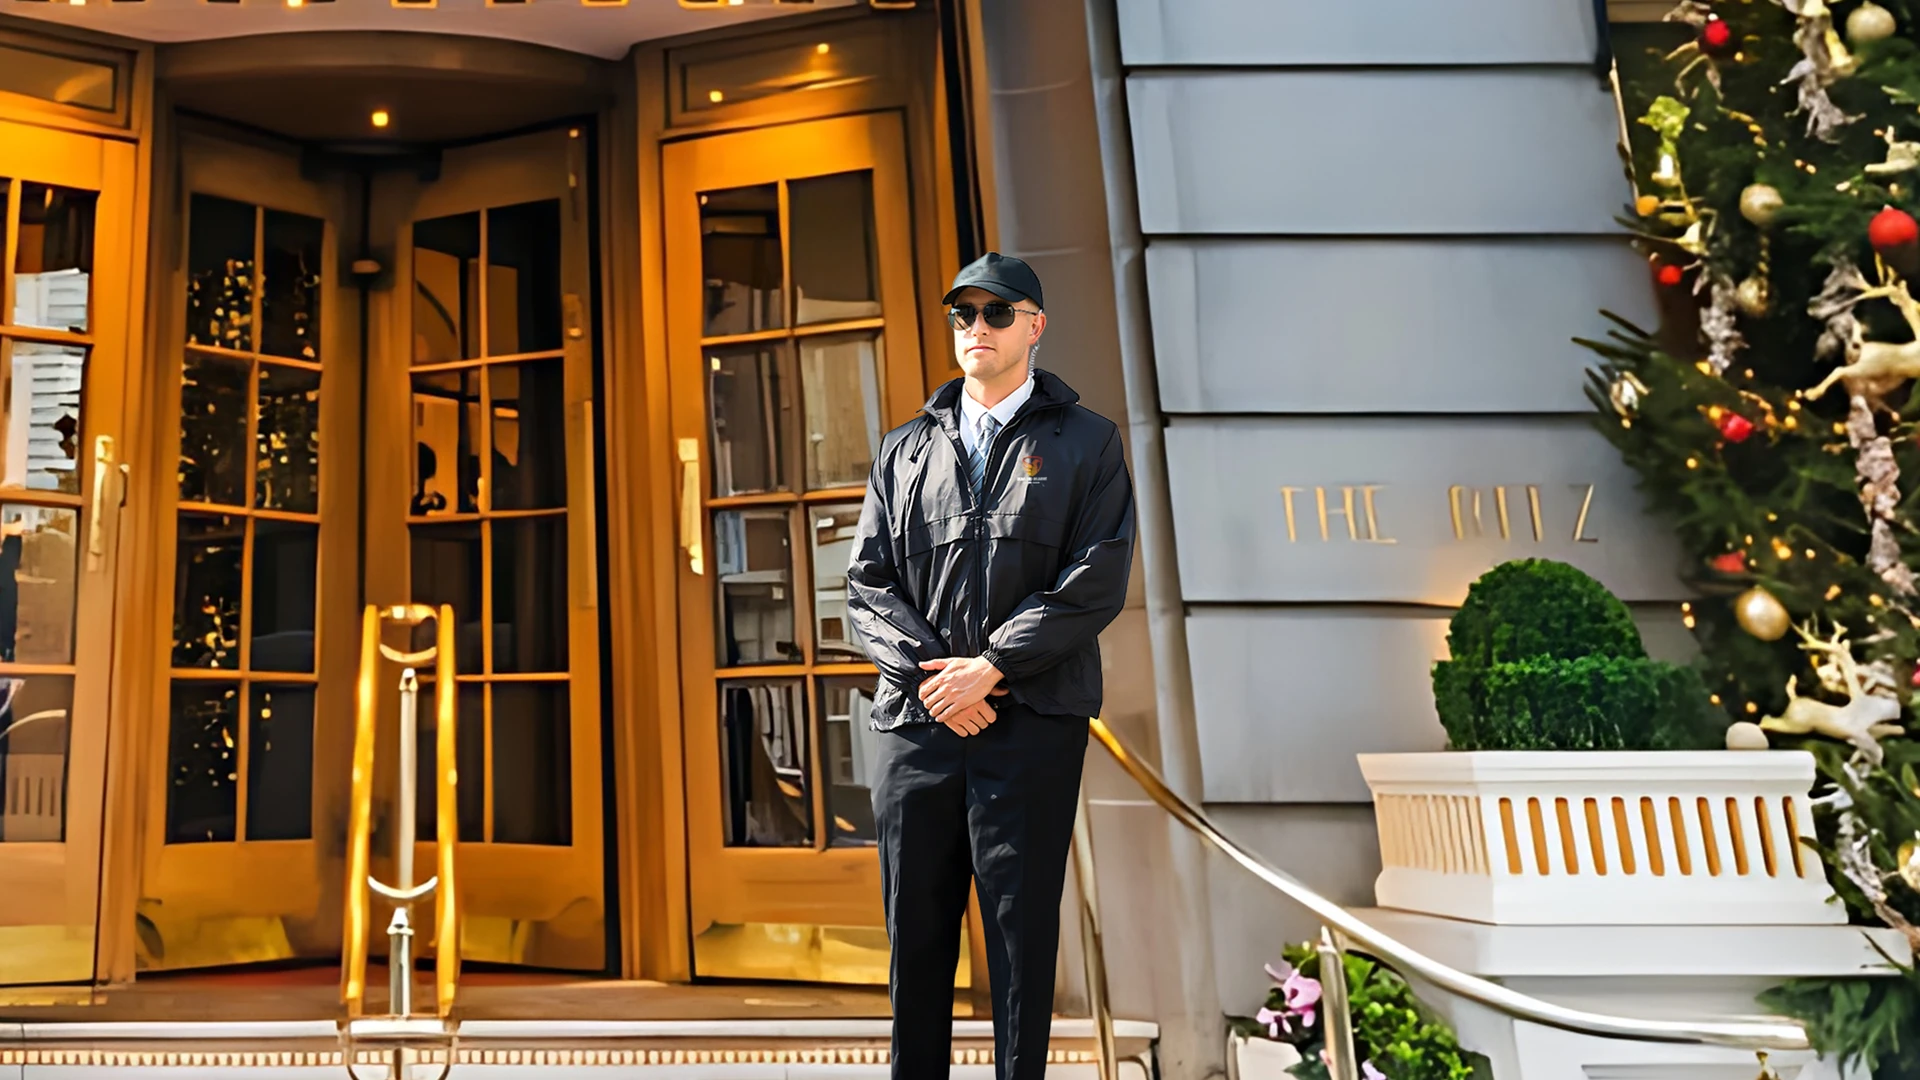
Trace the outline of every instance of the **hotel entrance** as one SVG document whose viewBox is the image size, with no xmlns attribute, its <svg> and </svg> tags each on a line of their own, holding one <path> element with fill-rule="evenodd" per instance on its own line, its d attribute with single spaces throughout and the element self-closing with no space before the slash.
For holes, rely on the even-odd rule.
<svg viewBox="0 0 1920 1080">
<path fill-rule="evenodd" d="M 934 289 L 978 246 L 978 196 L 941 66 L 939 13 L 846 9 L 723 28 L 696 12 L 644 16 L 674 30 L 612 59 L 517 41 L 421 33 L 286 33 L 161 45 L 0 25 L 41 52 L 105 57 L 118 127 L 0 89 L 6 428 L 0 451 L 1 580 L 0 735 L 0 880 L 32 887 L 0 890 L 0 986 L 287 987 L 321 1001 L 342 958 L 359 636 L 365 605 L 450 604 L 455 614 L 459 943 L 415 939 L 427 961 L 453 947 L 481 980 L 606 979 L 825 986 L 835 1009 L 881 1009 L 888 962 L 867 780 L 876 671 L 853 642 L 844 607 L 847 549 L 882 433 L 908 419 L 952 367 Z M 390 749 L 378 755 L 371 812 L 374 875 L 391 878 L 400 786 Z M 422 709 L 414 862 L 432 862 L 436 731 Z M 381 673 L 377 726 L 387 748 L 400 729 L 395 666 Z M 386 905 L 376 902 L 368 951 L 385 956 Z M 956 986 L 969 987 L 980 960 L 965 948 Z"/>
</svg>

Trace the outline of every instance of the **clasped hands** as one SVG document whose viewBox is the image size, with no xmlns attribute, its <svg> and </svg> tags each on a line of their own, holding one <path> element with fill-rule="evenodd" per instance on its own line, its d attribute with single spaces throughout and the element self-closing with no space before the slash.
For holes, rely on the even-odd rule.
<svg viewBox="0 0 1920 1080">
<path fill-rule="evenodd" d="M 1009 692 L 1001 683 L 1004 676 L 991 662 L 977 658 L 943 658 L 922 662 L 919 668 L 937 673 L 922 682 L 918 691 L 919 699 L 933 717 L 963 737 L 978 734 L 997 719 L 996 711 L 985 701 L 990 696 L 1000 696 Z"/>
</svg>

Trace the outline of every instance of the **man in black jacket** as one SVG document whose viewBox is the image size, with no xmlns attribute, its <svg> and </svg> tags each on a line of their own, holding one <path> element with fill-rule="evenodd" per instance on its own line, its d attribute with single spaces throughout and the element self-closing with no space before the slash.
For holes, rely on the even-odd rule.
<svg viewBox="0 0 1920 1080">
<path fill-rule="evenodd" d="M 1116 425 L 1077 403 L 1078 395 L 1055 376 L 1031 366 L 1045 323 L 1040 282 L 1024 261 L 991 253 L 961 271 L 945 298 L 963 377 L 938 388 L 915 419 L 886 435 L 874 465 L 848 574 L 848 608 L 859 639 L 882 674 L 872 714 L 880 742 L 872 788 L 891 954 L 892 1074 L 897 1078 L 945 1077 L 950 1063 L 953 989 L 969 879 L 977 880 L 984 920 L 999 1078 L 1038 1078 L 1044 1074 L 1050 1029 L 1062 888 L 1088 738 L 1087 719 L 1102 709 L 1102 680 L 1097 635 L 1121 611 L 1130 573 L 1134 527 L 1131 486 Z"/>
</svg>

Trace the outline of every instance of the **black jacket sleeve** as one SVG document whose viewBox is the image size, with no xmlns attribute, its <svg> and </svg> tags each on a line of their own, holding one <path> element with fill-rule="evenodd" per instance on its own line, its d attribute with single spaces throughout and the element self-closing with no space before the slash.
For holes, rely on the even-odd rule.
<svg viewBox="0 0 1920 1080">
<path fill-rule="evenodd" d="M 1117 616 L 1124 604 L 1131 569 L 1135 524 L 1133 493 L 1116 428 L 1101 451 L 1094 477 L 1069 536 L 1070 560 L 1052 588 L 1032 595 L 1021 602 L 991 636 L 982 655 L 1012 683 L 1057 664 L 1096 637 Z"/>
<path fill-rule="evenodd" d="M 892 521 L 890 479 L 887 473 L 887 455 L 882 454 L 873 466 L 847 572 L 847 610 L 860 644 L 885 677 L 907 692 L 907 699 L 914 702 L 917 686 L 932 673 L 919 669 L 919 662 L 950 656 L 945 642 L 905 594 L 899 571 L 900 560 Z"/>
</svg>

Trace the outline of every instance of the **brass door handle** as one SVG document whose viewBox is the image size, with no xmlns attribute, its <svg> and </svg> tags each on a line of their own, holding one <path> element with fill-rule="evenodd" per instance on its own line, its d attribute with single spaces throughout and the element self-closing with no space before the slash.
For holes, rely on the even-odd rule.
<svg viewBox="0 0 1920 1080">
<path fill-rule="evenodd" d="M 111 435 L 99 435 L 94 442 L 93 480 L 87 548 L 89 570 L 98 570 L 105 559 L 107 547 L 105 514 L 108 503 L 107 492 L 110 479 L 119 473 L 114 467 L 115 441 Z"/>
<path fill-rule="evenodd" d="M 680 530 L 680 544 L 687 556 L 690 569 L 697 575 L 704 575 L 703 530 L 699 468 L 699 442 L 697 438 L 680 438 L 678 442 L 678 455 L 682 468 Z"/>
</svg>

